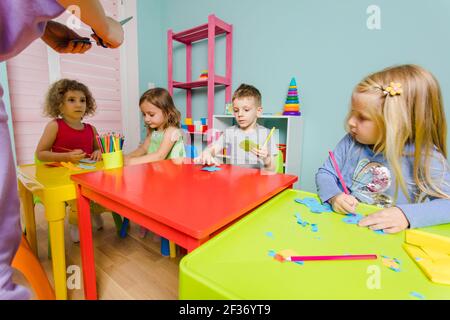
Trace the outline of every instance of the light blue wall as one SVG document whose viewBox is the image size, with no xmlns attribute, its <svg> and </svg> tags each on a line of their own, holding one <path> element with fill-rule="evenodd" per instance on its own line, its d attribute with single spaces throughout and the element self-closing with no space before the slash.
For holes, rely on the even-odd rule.
<svg viewBox="0 0 450 320">
<path fill-rule="evenodd" d="M 365 75 L 394 64 L 413 63 L 419 64 L 430 70 L 439 80 L 443 91 L 447 114 L 450 114 L 449 86 L 450 82 L 450 42 L 447 37 L 450 26 L 450 0 L 426 0 L 316 0 L 214 0 L 138 0 L 141 91 L 145 90 L 148 80 L 167 88 L 167 64 L 166 31 L 170 28 L 177 32 L 206 22 L 209 14 L 214 13 L 223 20 L 234 25 L 233 74 L 233 91 L 242 82 L 253 84 L 262 91 L 265 112 L 273 113 L 281 111 L 291 77 L 295 76 L 300 90 L 304 128 L 301 185 L 306 190 L 315 191 L 314 174 L 326 157 L 328 150 L 334 147 L 344 134 L 343 124 L 353 86 Z M 381 30 L 369 30 L 366 25 L 368 5 L 377 4 L 381 9 Z M 206 67 L 206 44 L 200 44 L 194 49 L 193 64 L 194 75 Z M 175 79 L 184 80 L 184 50 L 175 50 Z M 194 99 L 194 119 L 205 115 L 206 101 L 202 94 L 197 93 Z M 215 67 L 221 72 L 225 53 L 224 41 L 219 41 Z M 216 101 L 216 113 L 223 113 L 224 91 L 219 91 Z M 175 93 L 176 103 L 184 114 L 185 102 L 184 93 Z"/>
</svg>

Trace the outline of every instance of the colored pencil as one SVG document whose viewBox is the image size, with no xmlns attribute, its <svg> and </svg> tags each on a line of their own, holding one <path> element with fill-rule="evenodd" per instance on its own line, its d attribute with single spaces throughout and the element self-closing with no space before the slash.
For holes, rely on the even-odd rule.
<svg viewBox="0 0 450 320">
<path fill-rule="evenodd" d="M 286 258 L 285 260 L 290 261 L 321 261 L 342 260 L 372 260 L 377 259 L 377 255 L 373 254 L 367 254 L 365 255 L 341 255 L 319 256 L 291 256 Z"/>
<path fill-rule="evenodd" d="M 117 146 L 117 141 L 116 137 L 112 137 L 113 139 L 113 143 L 114 149 L 113 147 L 113 152 L 115 152 L 119 151 L 118 147 Z"/>
<path fill-rule="evenodd" d="M 350 194 L 348 190 L 342 175 L 335 158 L 333 152 L 331 151 L 329 151 L 329 154 L 331 158 L 334 168 L 338 176 L 340 182 L 344 190 L 344 193 L 348 195 L 349 194 Z"/>
<path fill-rule="evenodd" d="M 56 148 L 62 150 L 62 151 L 66 151 L 71 152 L 75 150 L 63 147 L 55 146 L 57 147 L 53 147 L 51 148 Z M 86 154 L 87 156 L 91 156 L 91 154 Z"/>
<path fill-rule="evenodd" d="M 275 130 L 275 127 L 273 127 L 270 132 L 265 141 L 262 147 L 261 148 L 261 149 L 265 147 L 267 144 L 269 140 L 273 134 Z"/>
<path fill-rule="evenodd" d="M 96 138 L 101 148 L 102 153 L 109 153 L 121 151 L 123 147 L 124 142 L 124 138 L 122 134 L 111 132 L 113 133 L 108 133 L 100 135 L 97 135 Z"/>
</svg>

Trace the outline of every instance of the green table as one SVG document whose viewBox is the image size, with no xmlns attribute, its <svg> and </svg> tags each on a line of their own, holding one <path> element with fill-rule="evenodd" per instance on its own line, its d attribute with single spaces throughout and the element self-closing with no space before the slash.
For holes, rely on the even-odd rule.
<svg viewBox="0 0 450 320">
<path fill-rule="evenodd" d="M 313 214 L 306 206 L 295 202 L 296 198 L 314 197 L 318 199 L 315 194 L 287 189 L 214 238 L 184 257 L 180 263 L 179 292 L 180 299 L 360 299 L 419 299 L 421 294 L 425 299 L 450 299 L 450 286 L 431 283 L 402 248 L 404 240 L 404 232 L 393 235 L 387 234 L 378 234 L 371 230 L 342 222 L 344 216 L 334 213 Z M 277 252 L 289 248 L 300 255 L 378 254 L 378 260 L 324 261 L 307 261 L 302 265 L 292 262 L 279 262 L 269 255 L 270 250 Z M 383 264 L 380 255 L 400 259 L 400 272 L 393 271 Z M 450 236 L 450 224 L 422 229 L 424 230 Z M 301 219 L 317 225 L 318 231 L 314 233 L 310 225 L 304 227 L 297 223 L 296 213 L 300 214 Z M 366 214 L 376 212 L 378 208 L 360 204 L 357 213 Z M 412 295 L 412 291 L 418 293 L 419 297 Z"/>
</svg>

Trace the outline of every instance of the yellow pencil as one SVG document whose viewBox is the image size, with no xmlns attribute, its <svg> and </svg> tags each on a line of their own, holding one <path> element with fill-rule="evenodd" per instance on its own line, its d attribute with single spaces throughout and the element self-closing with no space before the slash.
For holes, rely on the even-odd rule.
<svg viewBox="0 0 450 320">
<path fill-rule="evenodd" d="M 261 149 L 265 147 L 267 144 L 269 140 L 273 134 L 275 130 L 275 127 L 273 127 L 270 132 L 265 141 L 262 147 L 261 148 Z"/>
<path fill-rule="evenodd" d="M 114 148 L 113 152 L 114 152 L 118 151 L 117 142 L 116 144 L 116 139 L 113 135 L 112 137 L 113 145 L 113 150 Z"/>
</svg>

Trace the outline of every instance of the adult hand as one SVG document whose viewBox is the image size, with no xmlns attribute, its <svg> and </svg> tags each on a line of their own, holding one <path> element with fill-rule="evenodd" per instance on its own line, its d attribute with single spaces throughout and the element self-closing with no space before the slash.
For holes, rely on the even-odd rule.
<svg viewBox="0 0 450 320">
<path fill-rule="evenodd" d="M 359 221 L 358 225 L 362 227 L 368 227 L 373 230 L 382 230 L 386 233 L 396 233 L 406 229 L 409 227 L 409 222 L 402 210 L 397 207 L 391 207 L 377 212 L 369 215 L 365 217 Z"/>
<path fill-rule="evenodd" d="M 66 26 L 60 23 L 53 21 L 48 21 L 44 34 L 41 38 L 45 43 L 59 53 L 63 53 L 80 54 L 84 53 L 90 49 L 92 45 L 90 43 L 86 43 L 73 40 L 89 40 L 89 38 L 79 36 L 78 34 Z"/>
<path fill-rule="evenodd" d="M 335 196 L 329 200 L 328 201 L 332 206 L 334 211 L 337 213 L 347 214 L 348 213 L 353 213 L 355 210 L 358 203 L 358 201 L 354 196 L 345 194 L 346 193 L 342 193 L 340 194 Z"/>
<path fill-rule="evenodd" d="M 115 48 L 119 47 L 122 43 L 124 39 L 124 34 L 123 29 L 119 22 L 109 17 L 106 17 L 106 21 L 108 28 L 107 32 L 103 34 L 98 32 L 94 30 L 95 33 L 91 35 L 94 40 L 95 38 L 97 45 L 101 46 L 100 41 L 100 37 L 103 42 L 103 44 L 109 48 Z"/>
</svg>

